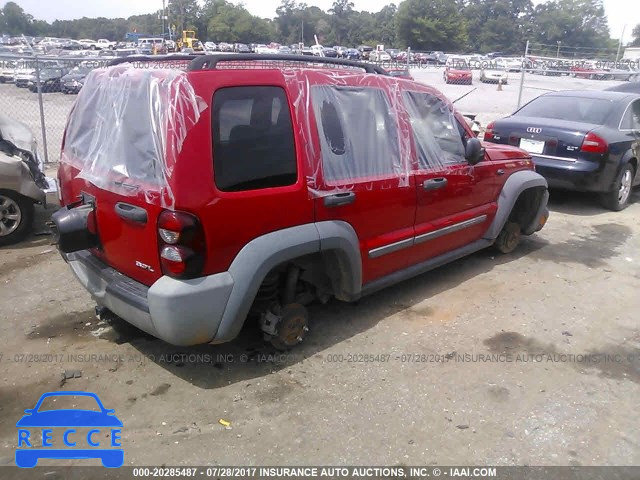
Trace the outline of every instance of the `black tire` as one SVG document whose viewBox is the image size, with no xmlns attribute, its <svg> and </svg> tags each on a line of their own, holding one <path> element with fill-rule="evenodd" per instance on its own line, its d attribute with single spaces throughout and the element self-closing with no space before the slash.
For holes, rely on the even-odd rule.
<svg viewBox="0 0 640 480">
<path fill-rule="evenodd" d="M 618 175 L 611 191 L 601 195 L 601 203 L 604 207 L 613 211 L 620 211 L 626 208 L 629 204 L 631 194 L 633 179 L 635 176 L 635 167 L 627 162 L 621 169 Z"/>
<path fill-rule="evenodd" d="M 521 236 L 521 232 L 520 225 L 515 222 L 507 222 L 495 241 L 493 246 L 502 253 L 507 254 L 512 252 L 516 249 L 520 242 Z"/>
<path fill-rule="evenodd" d="M 0 246 L 17 243 L 25 238 L 31 230 L 34 217 L 34 206 L 33 201 L 11 190 L 0 190 L 0 228 Z M 14 217 L 18 214 L 19 219 L 7 218 L 9 214 Z"/>
</svg>

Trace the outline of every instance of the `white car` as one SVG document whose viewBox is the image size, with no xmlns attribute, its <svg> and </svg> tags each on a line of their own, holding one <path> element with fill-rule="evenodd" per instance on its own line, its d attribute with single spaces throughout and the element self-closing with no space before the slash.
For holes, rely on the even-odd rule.
<svg viewBox="0 0 640 480">
<path fill-rule="evenodd" d="M 15 70 L 17 66 L 17 61 L 11 60 L 3 61 L 0 68 L 0 83 L 13 83 L 15 79 Z"/>
<path fill-rule="evenodd" d="M 371 61 L 382 62 L 388 62 L 392 60 L 391 56 L 388 52 L 384 51 L 372 51 L 369 57 L 370 62 Z"/>
<path fill-rule="evenodd" d="M 487 65 L 483 65 L 480 74 L 480 81 L 484 83 L 497 83 L 508 84 L 508 76 L 506 64 L 497 62 L 491 61 Z"/>
<path fill-rule="evenodd" d="M 279 54 L 279 49 L 275 49 L 268 46 L 259 46 L 255 48 L 255 53 L 260 54 Z"/>
<path fill-rule="evenodd" d="M 112 42 L 106 39 L 98 39 L 96 43 L 98 49 L 110 49 L 115 47 L 116 46 L 116 42 Z"/>
<path fill-rule="evenodd" d="M 311 51 L 313 55 L 318 56 L 324 56 L 324 47 L 321 45 L 317 45 L 317 44 L 311 46 Z"/>
<path fill-rule="evenodd" d="M 519 72 L 522 70 L 523 62 L 523 58 L 504 58 L 502 59 L 496 59 L 499 65 L 503 65 L 507 72 Z"/>
</svg>

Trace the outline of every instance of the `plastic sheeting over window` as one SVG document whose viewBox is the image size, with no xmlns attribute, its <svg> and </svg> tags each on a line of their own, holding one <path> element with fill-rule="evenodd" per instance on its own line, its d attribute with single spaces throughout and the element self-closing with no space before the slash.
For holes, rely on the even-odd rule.
<svg viewBox="0 0 640 480">
<path fill-rule="evenodd" d="M 465 149 L 459 127 L 452 109 L 439 98 L 424 92 L 414 92 L 410 91 L 403 94 L 403 98 L 408 111 L 414 136 L 419 165 L 420 169 L 434 169 L 439 170 L 444 168 L 448 165 L 461 163 L 465 163 Z"/>
<path fill-rule="evenodd" d="M 157 203 L 166 208 L 173 208 L 174 198 L 168 181 L 172 174 L 174 164 L 189 130 L 196 124 L 207 104 L 195 94 L 185 72 L 168 69 L 138 69 L 126 64 L 105 69 L 95 70 L 88 76 L 69 119 L 61 160 L 80 169 L 79 178 L 84 178 L 100 188 L 127 196 L 137 196 L 141 190 L 149 203 Z"/>
<path fill-rule="evenodd" d="M 287 83 L 290 100 L 297 118 L 294 127 L 301 142 L 301 152 L 306 160 L 307 183 L 311 195 L 320 197 L 351 189 L 372 189 L 377 181 L 377 188 L 409 187 L 412 151 L 411 138 L 407 133 L 408 123 L 401 124 L 404 110 L 398 80 L 373 74 L 364 74 L 359 70 L 283 69 L 283 74 Z"/>
<path fill-rule="evenodd" d="M 397 120 L 390 115 L 390 107 L 385 91 L 377 88 L 322 86 L 314 86 L 311 91 L 311 96 L 320 137 L 324 178 L 328 184 L 349 182 L 378 177 L 399 176 L 403 173 L 398 142 Z"/>
</svg>

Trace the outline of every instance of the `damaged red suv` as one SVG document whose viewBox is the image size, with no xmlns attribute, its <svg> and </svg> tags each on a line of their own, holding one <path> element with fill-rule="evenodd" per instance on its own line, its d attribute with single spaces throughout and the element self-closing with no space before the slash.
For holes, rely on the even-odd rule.
<svg viewBox="0 0 640 480">
<path fill-rule="evenodd" d="M 109 311 L 153 335 L 175 345 L 228 342 L 238 334 L 248 316 L 256 316 L 265 335 L 277 348 L 289 348 L 302 341 L 309 331 L 308 303 L 334 298 L 351 301 L 491 245 L 505 252 L 515 249 L 521 236 L 539 231 L 547 220 L 547 182 L 534 171 L 530 156 L 521 149 L 500 145 L 482 145 L 442 93 L 422 84 L 388 76 L 376 66 L 343 60 L 275 55 L 228 55 L 189 58 L 186 70 L 166 67 L 161 56 L 150 59 L 148 65 L 120 64 L 91 72 L 70 116 L 64 139 L 59 177 L 64 208 L 54 215 L 59 249 L 82 285 L 89 291 L 103 312 Z"/>
</svg>

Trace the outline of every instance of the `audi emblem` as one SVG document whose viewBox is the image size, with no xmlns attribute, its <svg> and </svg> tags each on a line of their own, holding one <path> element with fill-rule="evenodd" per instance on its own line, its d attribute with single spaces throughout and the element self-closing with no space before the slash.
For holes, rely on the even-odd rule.
<svg viewBox="0 0 640 480">
<path fill-rule="evenodd" d="M 528 127 L 526 131 L 529 133 L 536 134 L 538 134 L 542 132 L 542 128 L 534 127 Z"/>
</svg>

